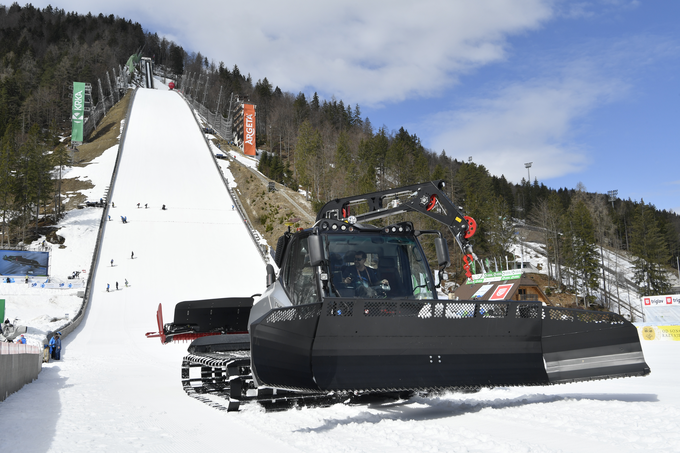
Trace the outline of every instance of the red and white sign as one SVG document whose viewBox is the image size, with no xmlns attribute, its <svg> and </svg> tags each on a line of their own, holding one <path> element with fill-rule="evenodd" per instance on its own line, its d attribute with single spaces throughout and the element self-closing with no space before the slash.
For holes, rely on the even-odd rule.
<svg viewBox="0 0 680 453">
<path fill-rule="evenodd" d="M 256 127 L 255 106 L 251 104 L 244 104 L 243 108 L 244 118 L 244 130 L 243 134 L 244 148 L 244 155 L 256 156 Z"/>
<path fill-rule="evenodd" d="M 494 291 L 494 292 L 489 299 L 490 300 L 505 300 L 507 297 L 509 292 L 513 286 L 512 284 L 506 284 L 504 285 L 499 285 Z"/>
<path fill-rule="evenodd" d="M 680 295 L 660 295 L 656 296 L 645 296 L 641 298 L 644 306 L 649 308 L 665 306 L 671 305 L 672 306 L 680 306 Z"/>
</svg>

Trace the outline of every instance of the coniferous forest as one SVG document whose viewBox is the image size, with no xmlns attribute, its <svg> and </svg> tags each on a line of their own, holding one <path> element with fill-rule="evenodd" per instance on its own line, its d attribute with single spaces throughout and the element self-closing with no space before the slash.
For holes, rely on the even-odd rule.
<svg viewBox="0 0 680 453">
<path fill-rule="evenodd" d="M 635 282 L 641 295 L 664 294 L 670 290 L 669 276 L 680 253 L 680 215 L 660 210 L 642 200 L 609 199 L 605 194 L 589 193 L 586 187 L 552 189 L 536 180 L 510 184 L 503 175 L 491 175 L 484 166 L 426 149 L 417 136 L 402 128 L 374 127 L 368 118 L 362 118 L 360 105 L 345 105 L 342 100 L 284 92 L 265 77 L 254 82 L 249 74 L 243 74 L 236 63 L 215 62 L 200 53 L 188 53 L 179 45 L 144 30 L 140 24 L 111 15 L 80 15 L 51 7 L 40 9 L 15 3 L 8 7 L 0 5 L 0 217 L 4 242 L 8 231 L 26 231 L 41 216 L 60 216 L 54 169 L 67 164 L 67 156 L 58 138 L 70 134 L 71 88 L 73 81 L 95 83 L 109 68 L 123 64 L 138 51 L 179 82 L 181 75 L 202 76 L 205 106 L 226 116 L 229 103 L 219 96 L 232 95 L 257 105 L 258 149 L 268 150 L 260 162 L 260 170 L 274 180 L 293 188 L 300 186 L 308 192 L 315 210 L 330 199 L 437 179 L 446 179 L 449 197 L 479 223 L 472 243 L 479 258 L 507 257 L 519 223 L 534 227 L 546 245 L 551 276 L 594 300 L 598 287 L 608 280 L 601 267 L 603 250 L 626 250 L 635 257 Z M 419 228 L 439 228 L 425 220 L 414 220 Z M 93 104 L 99 94 L 93 89 Z"/>
</svg>

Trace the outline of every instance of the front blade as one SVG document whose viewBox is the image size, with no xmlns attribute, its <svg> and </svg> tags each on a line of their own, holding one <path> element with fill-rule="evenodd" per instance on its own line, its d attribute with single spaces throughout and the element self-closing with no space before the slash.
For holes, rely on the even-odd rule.
<svg viewBox="0 0 680 453">
<path fill-rule="evenodd" d="M 632 324 L 620 316 L 612 313 L 549 307 L 545 307 L 545 318 L 543 324 L 543 347 L 547 373 L 551 383 L 557 383 L 631 376 L 645 376 L 651 372 L 645 361 L 637 330 Z"/>
</svg>

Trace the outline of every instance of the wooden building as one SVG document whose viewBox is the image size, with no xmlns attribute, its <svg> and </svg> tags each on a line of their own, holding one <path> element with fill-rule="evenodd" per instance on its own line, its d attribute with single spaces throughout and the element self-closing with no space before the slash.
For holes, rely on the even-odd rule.
<svg viewBox="0 0 680 453">
<path fill-rule="evenodd" d="M 492 278 L 470 284 L 464 284 L 455 290 L 454 296 L 460 300 L 501 300 L 524 301 L 539 301 L 551 306 L 552 304 L 536 282 L 522 274 L 517 278 L 515 275 L 513 278 L 503 279 L 503 277 Z"/>
</svg>

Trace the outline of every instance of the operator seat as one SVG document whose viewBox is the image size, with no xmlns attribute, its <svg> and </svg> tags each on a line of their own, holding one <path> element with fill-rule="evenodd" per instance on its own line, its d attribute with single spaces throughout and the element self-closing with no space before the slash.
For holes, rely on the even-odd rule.
<svg viewBox="0 0 680 453">
<path fill-rule="evenodd" d="M 391 291 L 388 293 L 388 297 L 403 296 L 403 288 L 399 273 L 396 267 L 395 257 L 381 256 L 379 260 L 378 273 L 380 279 L 387 279 L 390 285 Z"/>
</svg>

